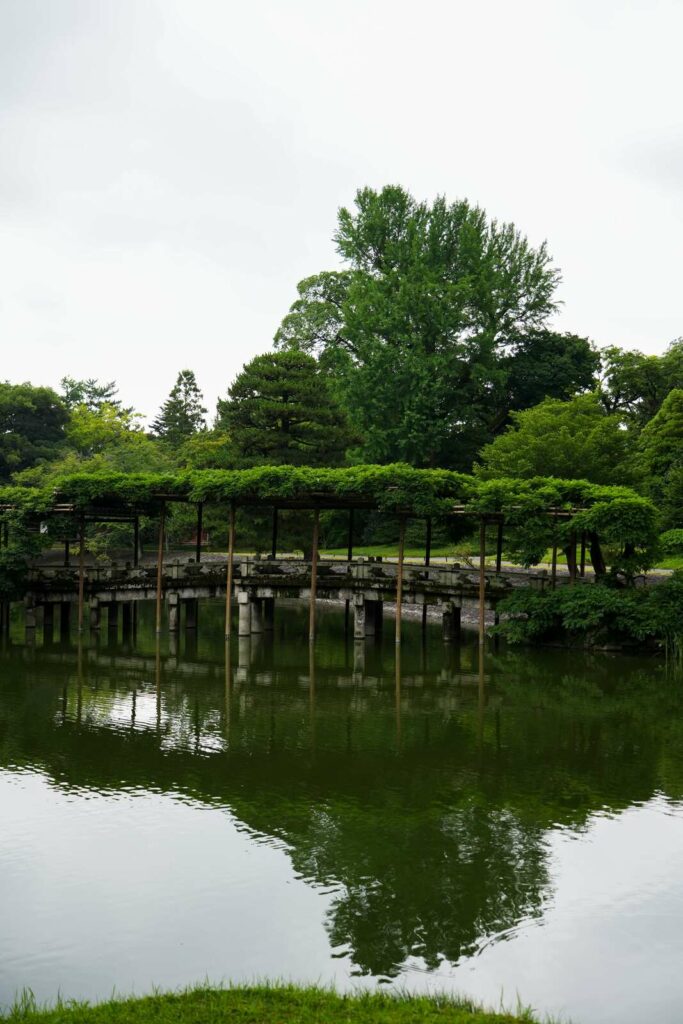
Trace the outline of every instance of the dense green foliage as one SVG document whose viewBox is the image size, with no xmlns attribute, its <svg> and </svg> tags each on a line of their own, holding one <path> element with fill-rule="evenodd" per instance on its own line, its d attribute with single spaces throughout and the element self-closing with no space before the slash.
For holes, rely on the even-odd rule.
<svg viewBox="0 0 683 1024">
<path fill-rule="evenodd" d="M 511 413 L 512 425 L 482 450 L 479 474 L 486 478 L 505 476 L 518 477 L 555 476 L 567 479 L 585 479 L 604 484 L 627 483 L 630 474 L 629 459 L 630 437 L 622 428 L 618 416 L 606 414 L 597 394 L 584 394 L 567 401 L 548 399 L 524 411 Z"/>
<path fill-rule="evenodd" d="M 234 465 L 244 467 L 260 465 L 309 465 L 334 466 L 343 462 L 346 450 L 354 440 L 346 418 L 331 393 L 327 381 L 313 357 L 300 352 L 280 352 L 257 356 L 246 364 L 229 389 L 227 400 L 219 400 L 216 429 L 227 433 Z"/>
<path fill-rule="evenodd" d="M 0 1019 L 11 1024 L 152 1024 L 260 1024 L 336 1024 L 440 1024 L 523 1024 L 534 1019 L 527 1013 L 514 1014 L 487 1012 L 466 1001 L 444 996 L 427 997 L 369 993 L 346 995 L 322 988 L 288 986 L 278 984 L 221 989 L 199 988 L 180 993 L 160 994 L 140 998 L 116 999 L 94 1005 L 74 1003 L 61 1004 L 52 1009 L 39 1010 L 30 1000 L 18 1003 L 8 1016 Z"/>
<path fill-rule="evenodd" d="M 676 339 L 667 349 L 663 355 L 646 355 L 637 350 L 625 350 L 612 346 L 602 350 L 602 367 L 601 396 L 607 410 L 618 414 L 633 427 L 641 428 L 656 415 L 668 393 L 675 388 L 683 388 L 683 339 Z"/>
<path fill-rule="evenodd" d="M 479 448 L 505 423 L 509 411 L 549 395 L 565 398 L 592 385 L 598 360 L 589 343 L 572 335 L 559 336 L 546 329 L 559 277 L 543 244 L 535 250 L 513 225 L 488 220 L 484 212 L 464 201 L 419 203 L 400 187 L 387 187 L 378 192 L 368 188 L 357 192 L 354 211 L 340 209 L 335 243 L 348 269 L 316 275 L 299 284 L 299 296 L 276 334 L 276 347 L 316 354 L 361 436 L 358 459 L 375 462 L 406 461 L 417 466 L 442 466 L 468 471 Z"/>
<path fill-rule="evenodd" d="M 55 457 L 64 438 L 64 430 L 68 417 L 67 409 L 54 391 L 44 387 L 35 387 L 28 383 L 14 385 L 8 382 L 0 382 L 0 481 L 9 479 L 12 474 L 28 467 Z"/>
<path fill-rule="evenodd" d="M 654 586 L 642 588 L 617 588 L 606 584 L 567 586 L 541 592 L 517 591 L 500 603 L 498 611 L 504 616 L 496 630 L 512 643 L 533 642 L 593 646 L 658 644 L 678 654 L 683 650 L 683 574 L 675 573 L 671 578 Z"/>
</svg>

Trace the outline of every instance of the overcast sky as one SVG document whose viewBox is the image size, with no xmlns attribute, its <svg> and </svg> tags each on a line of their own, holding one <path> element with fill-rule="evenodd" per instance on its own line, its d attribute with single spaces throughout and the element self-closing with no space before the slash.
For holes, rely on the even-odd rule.
<svg viewBox="0 0 683 1024">
<path fill-rule="evenodd" d="M 351 204 L 357 187 L 399 183 L 419 198 L 469 198 L 500 219 L 511 220 L 537 244 L 545 238 L 563 277 L 559 326 L 607 343 L 658 352 L 683 331 L 683 97 L 680 48 L 683 34 L 682 0 L 251 0 L 0 0 L 0 378 L 56 385 L 62 376 L 116 378 L 126 401 L 152 416 L 182 368 L 194 368 L 211 410 L 246 359 L 267 349 L 302 277 L 338 265 L 331 238 L 338 206 Z"/>
</svg>

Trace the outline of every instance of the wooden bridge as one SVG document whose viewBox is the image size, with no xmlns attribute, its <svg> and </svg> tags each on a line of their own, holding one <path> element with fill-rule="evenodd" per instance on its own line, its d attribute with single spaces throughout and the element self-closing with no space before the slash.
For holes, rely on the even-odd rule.
<svg viewBox="0 0 683 1024">
<path fill-rule="evenodd" d="M 70 628 L 72 606 L 86 606 L 90 629 L 101 629 L 103 608 L 106 612 L 108 628 L 118 628 L 120 613 L 124 632 L 133 628 L 139 601 L 155 601 L 159 613 L 165 606 L 167 628 L 171 634 L 197 627 L 199 602 L 203 599 L 223 598 L 230 607 L 237 605 L 237 635 L 244 636 L 272 630 L 277 599 L 292 598 L 307 601 L 313 609 L 317 598 L 345 602 L 348 614 L 353 611 L 353 636 L 359 640 L 381 631 L 385 603 L 394 606 L 398 627 L 402 605 L 418 606 L 425 623 L 429 606 L 441 615 L 444 640 L 455 639 L 459 633 L 462 607 L 474 603 L 481 613 L 496 608 L 498 601 L 516 588 L 543 588 L 587 581 L 541 570 L 528 571 L 465 566 L 458 564 L 418 564 L 359 557 L 351 560 L 323 559 L 314 563 L 295 558 L 234 556 L 231 561 L 171 561 L 135 566 L 94 568 L 36 565 L 31 571 L 24 603 L 26 630 L 36 629 L 40 608 L 45 631 L 51 632 L 58 611 L 62 633 Z M 228 632 L 235 632 L 231 616 Z"/>
</svg>

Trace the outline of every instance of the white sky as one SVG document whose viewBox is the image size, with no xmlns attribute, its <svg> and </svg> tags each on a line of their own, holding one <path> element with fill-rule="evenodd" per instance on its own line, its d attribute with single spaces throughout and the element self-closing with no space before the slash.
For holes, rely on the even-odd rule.
<svg viewBox="0 0 683 1024">
<path fill-rule="evenodd" d="M 211 409 L 247 358 L 267 349 L 302 277 L 338 265 L 331 239 L 338 206 L 351 204 L 356 187 L 400 183 L 420 198 L 467 197 L 500 219 L 513 220 L 536 244 L 545 238 L 563 274 L 561 328 L 590 336 L 597 342 L 660 351 L 683 330 L 681 283 L 683 232 L 682 0 L 261 0 L 0 0 L 0 377 L 56 386 L 61 376 L 116 378 L 123 397 L 151 417 L 166 396 L 180 368 L 194 368 Z"/>
</svg>

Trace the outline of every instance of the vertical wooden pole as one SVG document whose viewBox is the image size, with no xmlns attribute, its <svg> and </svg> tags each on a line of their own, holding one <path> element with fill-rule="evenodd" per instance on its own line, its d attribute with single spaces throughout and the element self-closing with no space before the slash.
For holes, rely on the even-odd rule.
<svg viewBox="0 0 683 1024">
<path fill-rule="evenodd" d="M 557 518 L 555 512 L 553 520 L 553 542 L 552 551 L 551 574 L 551 589 L 555 589 L 556 585 L 557 571 L 557 539 L 556 534 Z"/>
<path fill-rule="evenodd" d="M 233 500 L 230 506 L 229 529 L 227 564 L 226 594 L 225 615 L 225 639 L 230 639 L 231 633 L 233 574 L 234 548 L 235 540 L 235 504 Z"/>
<path fill-rule="evenodd" d="M 278 530 L 278 507 L 273 507 L 272 526 L 272 534 L 271 557 L 274 561 L 277 556 Z"/>
<path fill-rule="evenodd" d="M 156 633 L 160 634 L 162 630 L 162 597 L 163 575 L 164 542 L 165 536 L 165 517 L 166 511 L 165 502 L 162 502 L 159 523 L 158 546 L 156 590 Z"/>
<path fill-rule="evenodd" d="M 485 591 L 486 583 L 485 570 L 486 548 L 486 523 L 484 518 L 480 519 L 479 556 L 479 645 L 483 646 L 485 642 L 486 611 L 485 606 Z"/>
<path fill-rule="evenodd" d="M 136 569 L 139 565 L 139 546 L 140 548 L 139 539 L 139 518 L 137 515 L 134 519 L 134 544 L 133 565 Z"/>
<path fill-rule="evenodd" d="M 403 580 L 404 558 L 406 519 L 405 516 L 401 516 L 400 521 L 399 546 L 397 570 L 396 618 L 396 630 L 395 643 L 400 645 L 401 641 L 402 601 L 403 593 Z"/>
<path fill-rule="evenodd" d="M 315 637 L 316 619 L 316 605 L 317 583 L 319 536 L 319 511 L 316 507 L 314 514 L 312 546 L 311 578 L 309 616 L 309 641 L 313 641 Z"/>
<path fill-rule="evenodd" d="M 426 524 L 425 555 L 425 559 L 424 561 L 425 567 L 429 567 L 431 559 L 432 527 L 432 521 L 431 517 L 427 517 Z M 422 624 L 423 636 L 426 632 L 427 620 L 427 605 L 425 601 L 422 608 Z"/>
<path fill-rule="evenodd" d="M 66 539 L 64 545 L 64 567 L 69 567 L 70 563 L 70 544 L 69 539 Z"/>
<path fill-rule="evenodd" d="M 582 531 L 581 536 L 580 561 L 580 576 L 585 578 L 586 558 L 586 535 L 585 531 Z"/>
<path fill-rule="evenodd" d="M 577 546 L 576 536 L 573 531 L 570 536 L 569 550 L 568 555 L 570 578 L 570 585 L 574 585 L 577 574 L 577 558 L 576 560 Z"/>
<path fill-rule="evenodd" d="M 203 503 L 199 502 L 197 505 L 197 515 L 196 538 L 196 546 L 195 559 L 197 563 L 201 563 L 202 543 L 203 521 Z"/>
<path fill-rule="evenodd" d="M 78 592 L 78 630 L 79 634 L 83 632 L 84 626 L 84 562 L 85 540 L 85 524 L 84 517 L 81 516 L 79 535 Z"/>
<path fill-rule="evenodd" d="M 347 562 L 351 563 L 353 556 L 353 540 L 354 518 L 354 511 L 352 507 L 349 511 L 348 525 L 347 546 Z M 345 635 L 349 633 L 350 615 L 350 602 L 346 599 L 345 606 Z"/>
<path fill-rule="evenodd" d="M 497 531 L 496 562 L 496 572 L 498 575 L 501 571 L 502 565 L 503 534 L 504 523 L 501 517 L 498 522 Z"/>
</svg>

